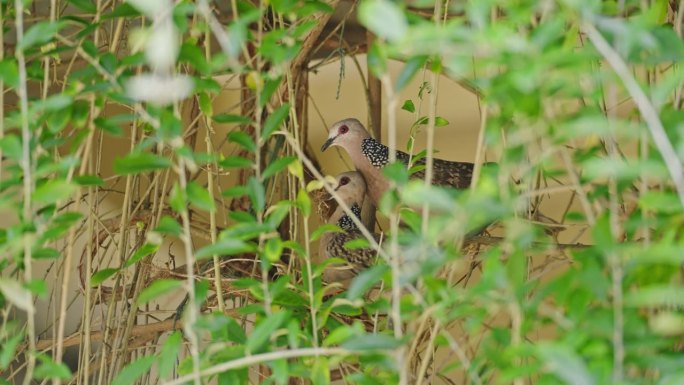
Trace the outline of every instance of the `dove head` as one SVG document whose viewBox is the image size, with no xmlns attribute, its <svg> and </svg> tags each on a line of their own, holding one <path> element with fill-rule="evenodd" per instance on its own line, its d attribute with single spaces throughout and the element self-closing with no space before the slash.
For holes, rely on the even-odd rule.
<svg viewBox="0 0 684 385">
<path fill-rule="evenodd" d="M 366 192 L 366 183 L 360 172 L 355 171 L 351 171 L 340 174 L 336 177 L 336 182 L 335 191 L 346 204 L 351 207 L 354 204 L 361 206 Z"/>
<path fill-rule="evenodd" d="M 342 147 L 348 151 L 354 148 L 360 148 L 363 140 L 370 137 L 369 133 L 360 121 L 353 118 L 345 119 L 333 124 L 329 131 L 328 137 L 321 149 L 321 151 L 325 151 L 328 147 L 338 146 Z"/>
</svg>

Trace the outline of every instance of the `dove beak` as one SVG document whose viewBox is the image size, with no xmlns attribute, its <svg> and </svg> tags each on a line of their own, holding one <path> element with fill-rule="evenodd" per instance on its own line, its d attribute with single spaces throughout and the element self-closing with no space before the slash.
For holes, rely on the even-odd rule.
<svg viewBox="0 0 684 385">
<path fill-rule="evenodd" d="M 321 148 L 321 152 L 323 152 L 333 144 L 335 139 L 337 138 L 337 136 L 333 136 L 335 137 L 328 138 L 325 142 Z"/>
</svg>

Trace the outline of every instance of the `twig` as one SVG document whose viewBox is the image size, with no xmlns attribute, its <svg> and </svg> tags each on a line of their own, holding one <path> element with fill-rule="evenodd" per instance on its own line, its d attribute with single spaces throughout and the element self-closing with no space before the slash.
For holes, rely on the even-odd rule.
<svg viewBox="0 0 684 385">
<path fill-rule="evenodd" d="M 131 331 L 130 335 L 135 337 L 149 335 L 162 332 L 181 329 L 182 323 L 174 319 L 169 319 L 164 321 L 143 325 L 134 325 Z M 103 330 L 89 332 L 89 336 L 86 336 L 82 333 L 75 333 L 63 339 L 63 347 L 78 346 L 82 338 L 89 337 L 91 342 L 103 342 L 105 334 Z M 44 339 L 37 342 L 36 347 L 39 350 L 52 350 L 52 346 L 56 343 L 54 339 Z M 233 313 L 238 314 L 237 309 Z"/>
<path fill-rule="evenodd" d="M 464 240 L 464 244 L 472 244 L 491 245 L 500 243 L 505 241 L 505 237 L 489 236 L 481 236 L 472 236 L 468 237 Z M 582 249 L 586 248 L 593 247 L 592 245 L 587 245 L 579 243 L 569 243 L 533 242 L 532 245 L 537 246 L 547 247 L 554 248 L 561 250 L 566 249 Z"/>
<path fill-rule="evenodd" d="M 613 68 L 615 72 L 621 80 L 634 101 L 649 129 L 653 138 L 654 142 L 660 153 L 668 169 L 681 203 L 684 207 L 684 169 L 671 143 L 668 138 L 662 123 L 657 112 L 648 98 L 635 79 L 625 62 L 613 48 L 608 43 L 595 27 L 590 22 L 584 22 L 582 27 L 585 32 L 598 51 Z"/>
<path fill-rule="evenodd" d="M 26 63 L 22 46 L 24 37 L 23 24 L 24 4 L 23 0 L 15 0 L 15 21 L 17 40 L 16 56 L 19 76 L 19 84 L 16 90 L 19 98 L 20 107 L 22 142 L 22 153 L 21 166 L 23 174 L 23 216 L 22 221 L 29 221 L 33 216 L 32 199 L 33 186 L 31 142 L 31 133 L 29 125 Z M 27 364 L 23 385 L 29 385 L 32 381 L 35 364 L 35 312 L 31 309 L 27 314 L 27 333 L 29 341 L 29 349 L 26 354 Z M 28 284 L 32 279 L 32 237 L 24 236 L 23 243 L 24 281 Z"/>
<path fill-rule="evenodd" d="M 272 352 L 248 356 L 219 364 L 200 371 L 200 376 L 203 377 L 214 375 L 230 370 L 280 359 L 285 359 L 312 356 L 329 356 L 350 354 L 351 352 L 345 349 L 339 348 L 304 348 L 289 350 Z M 192 380 L 192 375 L 185 375 L 170 381 L 162 382 L 163 385 L 179 385 Z"/>
<path fill-rule="evenodd" d="M 390 231 L 393 235 L 390 240 L 390 257 L 389 262 L 391 269 L 391 278 L 392 282 L 391 293 L 391 316 L 393 323 L 394 334 L 395 338 L 400 339 L 403 337 L 403 333 L 401 321 L 401 296 L 400 273 L 399 251 L 397 234 L 399 229 L 399 216 L 396 208 L 393 208 L 389 214 Z M 391 77 L 387 74 L 383 74 L 381 78 L 387 97 L 389 160 L 390 164 L 396 162 L 396 130 L 396 117 L 397 99 L 393 87 Z M 404 355 L 406 348 L 403 345 L 395 350 L 395 359 L 397 367 L 399 371 L 399 385 L 408 385 L 408 368 L 405 364 L 405 359 Z M 392 180 L 391 184 L 393 187 L 394 183 Z"/>
</svg>

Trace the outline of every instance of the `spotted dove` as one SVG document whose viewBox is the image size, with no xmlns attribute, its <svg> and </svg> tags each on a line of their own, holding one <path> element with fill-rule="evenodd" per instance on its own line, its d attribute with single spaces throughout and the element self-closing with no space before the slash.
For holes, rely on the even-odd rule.
<svg viewBox="0 0 684 385">
<path fill-rule="evenodd" d="M 341 282 L 349 279 L 356 275 L 359 271 L 372 265 L 378 252 L 370 248 L 350 249 L 345 248 L 346 243 L 356 239 L 363 238 L 361 231 L 343 209 L 340 205 L 329 218 L 327 223 L 336 225 L 341 228 L 342 232 L 327 232 L 321 236 L 319 248 L 319 254 L 324 259 L 336 257 L 346 260 L 349 265 L 338 267 L 328 267 L 323 274 L 324 280 L 328 282 Z M 366 190 L 366 184 L 362 175 L 358 171 L 340 173 L 336 178 L 337 183 L 335 188 L 336 192 L 353 213 L 359 218 Z M 379 241 L 379 236 L 375 235 L 376 241 Z"/>
<path fill-rule="evenodd" d="M 389 163 L 389 148 L 372 138 L 361 122 L 353 118 L 338 121 L 330 128 L 328 138 L 322 147 L 322 151 L 333 146 L 339 146 L 345 149 L 349 155 L 357 170 L 362 173 L 368 187 L 368 194 L 372 202 L 377 206 L 382 195 L 389 188 L 389 182 L 382 172 L 382 168 Z M 449 161 L 435 158 L 433 162 L 433 184 L 464 189 L 470 186 L 474 165 L 470 163 Z M 396 151 L 396 159 L 408 165 L 410 157 L 406 152 Z M 425 169 L 412 173 L 411 178 L 424 179 L 425 175 Z M 426 160 L 423 158 L 415 162 L 412 166 L 425 165 Z"/>
</svg>

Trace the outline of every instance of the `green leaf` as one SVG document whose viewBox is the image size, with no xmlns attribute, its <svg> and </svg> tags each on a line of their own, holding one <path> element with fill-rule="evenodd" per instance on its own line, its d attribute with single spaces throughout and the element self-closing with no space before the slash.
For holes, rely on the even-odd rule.
<svg viewBox="0 0 684 385">
<path fill-rule="evenodd" d="M 290 107 L 289 103 L 286 103 L 281 106 L 275 110 L 269 115 L 264 124 L 262 130 L 261 135 L 264 140 L 266 139 L 281 126 L 286 117 L 288 116 Z"/>
<path fill-rule="evenodd" d="M 245 344 L 247 340 L 247 336 L 244 330 L 237 321 L 230 317 L 226 316 L 226 325 L 225 325 L 228 336 L 227 338 L 231 341 L 235 342 L 239 344 Z"/>
<path fill-rule="evenodd" d="M 16 332 L 10 334 L 6 340 L 0 345 L 0 370 L 4 371 L 8 368 L 9 364 L 16 358 L 15 353 L 19 343 L 23 340 L 24 336 L 24 332 Z M 6 327 L 5 330 L 9 331 L 9 327 Z"/>
<path fill-rule="evenodd" d="M 246 347 L 246 351 L 250 353 L 257 353 L 263 349 L 263 347 L 276 330 L 282 325 L 285 319 L 289 318 L 289 312 L 285 311 L 281 311 L 274 314 L 261 320 L 254 329 L 247 341 Z"/>
<path fill-rule="evenodd" d="M 52 259 L 57 258 L 61 256 L 61 253 L 57 250 L 53 248 L 42 248 L 32 251 L 32 258 L 37 259 Z"/>
<path fill-rule="evenodd" d="M 66 126 L 69 122 L 71 118 L 72 109 L 67 107 L 50 112 L 46 115 L 48 130 L 52 133 L 57 133 L 62 131 Z"/>
<path fill-rule="evenodd" d="M 279 238 L 269 238 L 264 245 L 263 253 L 265 258 L 270 262 L 275 262 L 279 261 L 282 255 L 282 252 L 284 248 L 282 240 Z"/>
<path fill-rule="evenodd" d="M 170 167 L 172 164 L 171 160 L 165 157 L 159 155 L 148 153 L 131 153 L 122 158 L 115 159 L 114 164 L 114 172 L 119 175 L 124 175 L 163 169 Z"/>
<path fill-rule="evenodd" d="M 555 375 L 569 385 L 593 385 L 595 382 L 584 361 L 580 358 L 578 354 L 574 352 L 567 346 L 542 342 L 537 348 L 537 355 L 540 360 L 546 364 Z"/>
<path fill-rule="evenodd" d="M 262 40 L 261 53 L 267 55 L 270 53 L 279 52 L 285 52 L 286 56 L 291 56 L 284 58 L 278 57 L 273 59 L 274 62 L 279 62 L 283 60 L 291 60 L 296 54 L 298 46 L 294 45 L 289 47 L 283 47 L 283 45 L 278 43 L 269 48 Z M 259 106 L 264 107 L 271 99 L 271 97 L 280 86 L 282 77 L 276 77 L 278 78 L 266 80 L 261 92 L 259 100 Z"/>
<path fill-rule="evenodd" d="M 311 214 L 312 206 L 311 200 L 309 196 L 303 188 L 298 191 L 296 202 L 298 207 L 302 212 L 303 216 L 308 216 Z"/>
<path fill-rule="evenodd" d="M 11 279 L 0 277 L 0 291 L 9 302 L 19 309 L 31 314 L 35 312 L 32 295 L 30 291 L 24 287 L 18 282 Z"/>
<path fill-rule="evenodd" d="M 202 210 L 213 212 L 216 208 L 214 203 L 208 191 L 197 183 L 192 181 L 187 184 L 187 195 L 189 200 L 191 204 Z"/>
<path fill-rule="evenodd" d="M 248 117 L 240 115 L 228 114 L 219 114 L 212 117 L 215 122 L 220 123 L 228 123 L 249 124 L 253 121 Z"/>
<path fill-rule="evenodd" d="M 356 351 L 365 351 L 388 350 L 394 349 L 400 346 L 401 342 L 389 335 L 383 334 L 366 334 L 357 336 L 351 338 L 341 345 L 345 349 Z"/>
<path fill-rule="evenodd" d="M 56 239 L 62 236 L 71 226 L 79 221 L 82 217 L 82 213 L 72 212 L 64 212 L 56 217 L 46 230 L 43 235 L 43 239 L 49 240 Z"/>
<path fill-rule="evenodd" d="M 36 188 L 32 196 L 33 201 L 38 204 L 46 205 L 62 201 L 70 197 L 77 187 L 75 185 L 64 180 L 58 179 L 54 180 L 50 180 Z"/>
<path fill-rule="evenodd" d="M 5 85 L 15 89 L 19 83 L 18 69 L 15 60 L 9 59 L 4 60 L 0 61 L 0 82 L 5 82 Z"/>
<path fill-rule="evenodd" d="M 639 199 L 639 205 L 644 209 L 661 213 L 674 214 L 682 211 L 682 205 L 678 197 L 675 193 L 666 191 L 649 191 L 642 194 Z"/>
<path fill-rule="evenodd" d="M 400 91 L 406 87 L 410 82 L 419 70 L 423 69 L 428 59 L 428 56 L 415 56 L 406 61 L 400 73 L 397 78 L 395 87 L 397 91 Z M 406 105 L 406 101 L 402 107 L 402 108 L 403 110 Z M 415 109 L 411 101 L 411 107 Z M 414 112 L 413 110 L 408 112 Z"/>
<path fill-rule="evenodd" d="M 240 156 L 229 156 L 219 160 L 218 165 L 225 168 L 247 168 L 252 166 L 253 162 L 250 160 Z"/>
<path fill-rule="evenodd" d="M 3 155 L 10 159 L 14 160 L 16 162 L 20 162 L 22 158 L 23 154 L 22 148 L 22 144 L 18 137 L 10 134 L 6 136 L 0 140 L 0 147 L 3 151 Z"/>
<path fill-rule="evenodd" d="M 381 280 L 383 276 L 389 269 L 387 265 L 375 265 L 363 271 L 356 276 L 351 283 L 347 292 L 347 299 L 353 301 L 360 298 L 377 283 Z"/>
<path fill-rule="evenodd" d="M 238 197 L 246 195 L 249 193 L 247 186 L 236 186 L 229 188 L 226 189 L 222 192 L 222 196 L 227 197 Z"/>
<path fill-rule="evenodd" d="M 272 376 L 276 384 L 281 385 L 286 385 L 290 378 L 290 374 L 287 360 L 283 359 L 278 359 L 272 361 L 268 363 L 272 370 Z"/>
<path fill-rule="evenodd" d="M 269 164 L 264 170 L 262 174 L 262 177 L 264 180 L 271 177 L 284 169 L 290 165 L 293 162 L 297 160 L 297 158 L 293 156 L 285 156 L 287 157 L 278 158 Z"/>
<path fill-rule="evenodd" d="M 73 102 L 73 98 L 69 95 L 61 94 L 51 95 L 44 99 L 36 102 L 33 105 L 36 110 L 40 111 L 55 112 L 59 110 L 64 109 L 70 106 Z"/>
<path fill-rule="evenodd" d="M 435 118 L 435 127 L 441 127 L 446 126 L 449 124 L 448 120 L 444 119 L 443 117 L 437 116 Z M 428 116 L 424 116 L 420 118 L 414 123 L 414 126 L 428 125 L 429 123 L 429 118 Z"/>
<path fill-rule="evenodd" d="M 174 236 L 179 236 L 182 231 L 180 224 L 173 218 L 169 216 L 163 216 L 159 222 L 158 226 L 153 231 L 163 234 L 168 234 Z"/>
<path fill-rule="evenodd" d="M 102 117 L 97 117 L 94 121 L 95 125 L 102 130 L 114 136 L 118 137 L 123 136 L 124 132 L 120 125 L 111 119 Z"/>
<path fill-rule="evenodd" d="M 399 162 L 395 162 L 390 164 L 389 164 L 382 169 L 383 174 L 388 178 L 396 182 L 400 186 L 406 185 L 409 180 L 409 176 L 408 171 L 403 163 Z"/>
<path fill-rule="evenodd" d="M 170 194 L 169 200 L 169 204 L 172 209 L 178 213 L 180 213 L 186 210 L 187 200 L 187 195 L 185 191 L 181 188 L 179 183 L 177 181 L 173 187 Z"/>
<path fill-rule="evenodd" d="M 99 285 L 107 279 L 118 272 L 120 270 L 117 268 L 105 268 L 95 272 L 91 277 L 91 287 L 95 287 Z"/>
<path fill-rule="evenodd" d="M 52 39 L 56 33 L 67 24 L 64 22 L 56 22 L 42 21 L 44 22 L 39 22 L 31 26 L 25 33 L 23 39 L 20 44 L 17 45 L 17 50 L 25 51 L 29 48 L 35 45 L 40 45 L 46 43 Z"/>
<path fill-rule="evenodd" d="M 343 325 L 335 329 L 325 338 L 322 345 L 327 347 L 337 345 L 349 339 L 354 336 L 358 335 L 358 331 L 352 327 L 347 325 Z"/>
<path fill-rule="evenodd" d="M 415 106 L 412 100 L 408 99 L 407 99 L 402 106 L 401 109 L 411 113 L 414 113 L 415 111 Z"/>
<path fill-rule="evenodd" d="M 138 305 L 143 305 L 161 296 L 177 289 L 183 286 L 183 281 L 171 279 L 159 279 L 154 281 L 151 285 L 142 290 L 138 297 L 137 302 Z"/>
<path fill-rule="evenodd" d="M 625 296 L 625 303 L 627 306 L 640 307 L 680 307 L 684 306 L 684 287 L 665 284 L 659 284 L 641 288 L 635 291 L 627 293 Z"/>
<path fill-rule="evenodd" d="M 367 28 L 378 36 L 392 42 L 402 39 L 408 33 L 408 23 L 402 9 L 395 3 L 388 0 L 365 0 L 359 5 L 358 15 L 359 21 Z"/>
<path fill-rule="evenodd" d="M 147 372 L 149 371 L 152 365 L 157 358 L 153 355 L 140 357 L 135 361 L 130 363 L 123 368 L 114 379 L 110 385 L 130 385 L 134 383 Z"/>
<path fill-rule="evenodd" d="M 164 343 L 157 359 L 158 372 L 161 379 L 169 376 L 178 358 L 178 354 L 182 346 L 182 335 L 180 331 L 175 331 L 169 335 Z"/>
<path fill-rule="evenodd" d="M 257 180 L 253 175 L 248 180 L 247 184 L 249 196 L 254 210 L 258 212 L 262 212 L 265 207 L 265 190 L 263 184 Z"/>
<path fill-rule="evenodd" d="M 206 92 L 202 92 L 198 94 L 199 100 L 199 104 L 200 110 L 205 116 L 210 117 L 213 115 L 213 108 L 211 99 L 207 93 Z"/>
<path fill-rule="evenodd" d="M 229 141 L 235 143 L 239 145 L 245 149 L 251 152 L 256 152 L 256 145 L 250 135 L 244 132 L 238 131 L 231 131 L 227 136 Z"/>
<path fill-rule="evenodd" d="M 370 242 L 365 237 L 361 237 L 356 239 L 348 241 L 343 245 L 346 249 L 350 250 L 361 249 L 369 248 L 370 246 Z"/>
<path fill-rule="evenodd" d="M 242 240 L 233 238 L 224 238 L 218 240 L 216 243 L 208 245 L 198 250 L 195 254 L 195 259 L 202 259 L 210 257 L 214 255 L 227 256 L 236 255 L 249 252 L 254 252 L 255 250 L 254 246 Z"/>
<path fill-rule="evenodd" d="M 274 228 L 278 227 L 288 214 L 290 209 L 292 205 L 290 201 L 281 201 L 276 204 L 269 207 L 266 220 L 263 224 L 270 226 Z"/>
<path fill-rule="evenodd" d="M 82 186 L 101 186 L 104 184 L 104 180 L 98 176 L 94 175 L 82 175 L 74 177 L 74 182 Z"/>
<path fill-rule="evenodd" d="M 180 49 L 178 57 L 178 62 L 181 63 L 186 62 L 192 65 L 196 69 L 203 75 L 209 75 L 211 72 L 211 68 L 205 57 L 204 53 L 200 46 L 188 43 L 183 43 Z M 212 117 L 212 114 L 207 115 Z"/>
<path fill-rule="evenodd" d="M 43 354 L 37 356 L 41 363 L 34 371 L 34 378 L 39 379 L 53 379 L 58 378 L 62 380 L 67 380 L 71 378 L 72 374 L 69 368 L 62 362 L 58 363 L 53 361 L 51 357 Z"/>
<path fill-rule="evenodd" d="M 380 77 L 386 73 L 387 73 L 387 68 L 388 54 L 385 46 L 380 44 L 376 40 L 371 46 L 368 53 L 367 63 L 370 70 L 373 75 L 377 77 Z"/>
<path fill-rule="evenodd" d="M 143 258 L 148 256 L 154 253 L 159 249 L 159 245 L 146 243 L 139 248 L 135 252 L 125 263 L 124 266 L 126 268 L 131 266 L 138 262 Z"/>
<path fill-rule="evenodd" d="M 323 224 L 311 233 L 311 237 L 310 237 L 312 242 L 315 241 L 321 237 L 324 233 L 329 232 L 344 232 L 339 226 L 332 224 Z"/>
<path fill-rule="evenodd" d="M 96 5 L 90 0 L 68 0 L 68 2 L 72 4 L 76 7 L 86 12 L 90 13 L 94 13 L 98 10 L 97 9 Z"/>
<path fill-rule="evenodd" d="M 327 357 L 319 356 L 315 359 L 313 367 L 311 371 L 311 380 L 314 385 L 329 385 L 331 380 L 330 375 L 330 366 Z"/>
<path fill-rule="evenodd" d="M 30 281 L 25 283 L 25 287 L 30 290 L 32 294 L 38 297 L 44 298 L 48 295 L 48 290 L 47 281 L 40 279 L 33 279 Z"/>
</svg>

